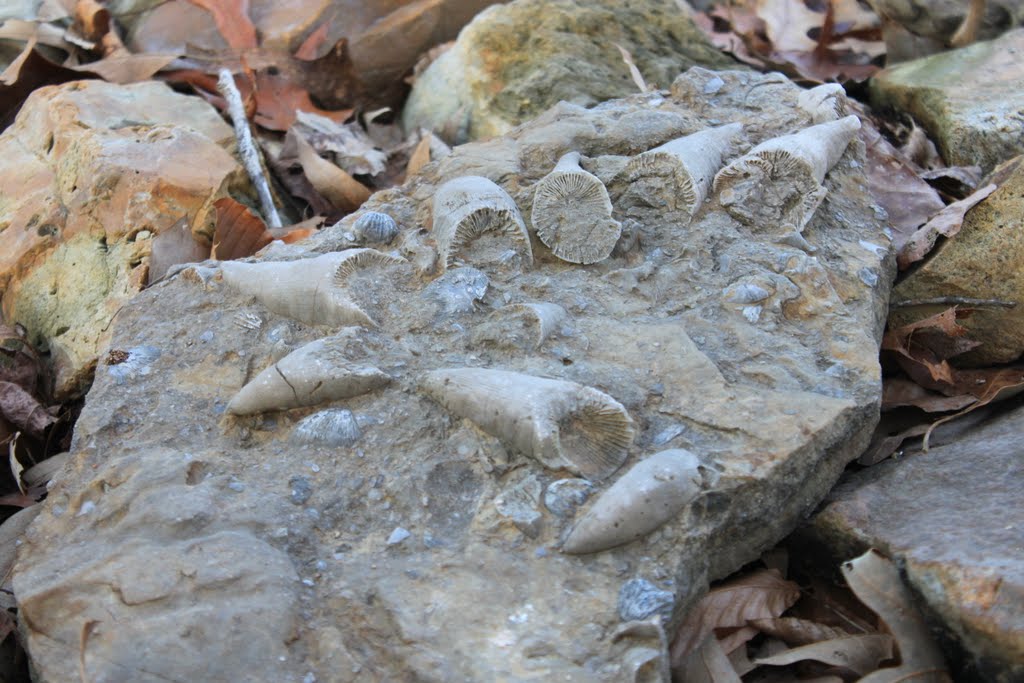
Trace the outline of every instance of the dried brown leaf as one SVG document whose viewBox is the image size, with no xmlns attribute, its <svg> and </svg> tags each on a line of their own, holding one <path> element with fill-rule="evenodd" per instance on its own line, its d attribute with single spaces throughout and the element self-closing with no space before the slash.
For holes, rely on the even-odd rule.
<svg viewBox="0 0 1024 683">
<path fill-rule="evenodd" d="M 717 640 L 709 634 L 699 647 L 690 652 L 679 665 L 673 666 L 673 678 L 688 683 L 742 683 L 739 675 Z"/>
<path fill-rule="evenodd" d="M 29 40 L 22 52 L 8 66 L 0 75 L 0 131 L 10 125 L 25 99 L 35 90 L 40 87 L 93 77 L 91 74 L 78 72 L 49 61 L 43 54 L 36 49 L 37 42 L 35 38 Z"/>
<path fill-rule="evenodd" d="M 152 241 L 147 284 L 152 284 L 164 277 L 171 267 L 181 263 L 200 262 L 210 257 L 211 248 L 197 241 L 191 231 L 187 218 L 183 217 L 170 227 L 160 232 Z"/>
<path fill-rule="evenodd" d="M 256 74 L 256 113 L 254 119 L 257 124 L 269 130 L 286 131 L 291 127 L 296 118 L 296 112 L 301 111 L 315 113 L 340 123 L 348 119 L 353 113 L 352 109 L 330 111 L 319 108 L 313 102 L 308 91 L 280 74 L 272 74 L 267 71 L 261 71 Z"/>
<path fill-rule="evenodd" d="M 431 136 L 428 134 L 421 139 L 414 149 L 410 156 L 406 169 L 406 177 L 410 177 L 418 173 L 423 166 L 430 162 L 430 154 Z"/>
<path fill-rule="evenodd" d="M 31 436 L 41 438 L 48 427 L 56 422 L 57 418 L 50 414 L 39 402 L 35 397 L 16 384 L 9 382 L 0 382 L 0 414 L 18 429 Z"/>
<path fill-rule="evenodd" d="M 218 30 L 229 46 L 235 49 L 256 48 L 258 43 L 256 29 L 249 16 L 249 0 L 188 0 L 189 2 L 210 12 Z"/>
<path fill-rule="evenodd" d="M 214 202 L 217 215 L 211 258 L 218 260 L 232 260 L 251 256 L 274 240 L 273 236 L 268 230 L 263 220 L 249 208 L 230 197 L 224 197 Z"/>
<path fill-rule="evenodd" d="M 327 199 L 337 208 L 347 211 L 353 211 L 369 198 L 370 191 L 341 168 L 321 158 L 301 135 L 289 133 L 297 146 L 299 161 L 307 178 L 318 193 Z"/>
<path fill-rule="evenodd" d="M 126 52 L 109 56 L 103 59 L 78 66 L 73 68 L 77 71 L 86 72 L 97 75 L 109 82 L 120 84 L 126 84 L 139 82 L 151 79 L 151 77 L 179 57 L 178 55 L 168 54 L 131 54 Z"/>
<path fill-rule="evenodd" d="M 959 418 L 973 411 L 998 401 L 1007 399 L 1024 392 L 1024 368 L 993 368 L 985 370 L 956 371 L 956 388 L 966 393 L 971 393 L 977 397 L 977 401 L 957 413 L 940 419 L 933 423 L 924 435 L 923 449 L 927 452 L 929 445 L 929 439 L 932 431 L 941 425 Z"/>
<path fill-rule="evenodd" d="M 923 226 L 911 235 L 900 251 L 897 260 L 900 269 L 903 270 L 925 257 L 933 248 L 940 235 L 951 239 L 959 232 L 966 214 L 969 210 L 993 193 L 998 187 L 993 184 L 989 184 L 973 193 L 965 199 L 953 203 L 945 207 L 936 214 Z"/>
<path fill-rule="evenodd" d="M 970 312 L 952 307 L 938 314 L 887 332 L 883 335 L 882 350 L 893 353 L 900 366 L 909 377 L 921 386 L 951 396 L 963 393 L 956 385 L 955 369 L 948 363 L 948 359 L 977 347 L 979 343 L 966 338 L 967 329 L 956 323 L 957 318 L 965 317 Z"/>
<path fill-rule="evenodd" d="M 294 55 L 297 59 L 305 61 L 312 61 L 319 58 L 319 51 L 329 36 L 331 22 L 329 20 L 324 22 L 312 32 L 307 37 L 295 52 Z"/>
<path fill-rule="evenodd" d="M 800 597 L 799 587 L 794 583 L 783 579 L 777 571 L 765 569 L 728 581 L 713 589 L 695 605 L 678 629 L 671 647 L 671 660 L 674 666 L 679 666 L 689 654 L 716 628 L 746 626 L 749 619 L 778 617 Z"/>
<path fill-rule="evenodd" d="M 840 638 L 850 635 L 848 631 L 814 621 L 792 617 L 780 617 L 776 618 L 754 619 L 748 622 L 751 626 L 768 635 L 782 640 L 791 645 L 805 645 L 832 639 Z"/>
<path fill-rule="evenodd" d="M 883 383 L 882 402 L 881 407 L 883 411 L 899 407 L 912 406 L 929 413 L 959 410 L 977 401 L 976 397 L 968 394 L 952 396 L 947 396 L 929 391 L 915 382 L 899 377 L 885 379 Z"/>
<path fill-rule="evenodd" d="M 913 680 L 921 682 L 932 681 L 945 683 L 951 681 L 941 653 L 931 638 L 927 625 L 915 607 L 913 597 L 904 584 L 895 565 L 876 551 L 870 550 L 859 557 L 842 565 L 842 572 L 848 584 L 858 598 L 882 619 L 894 637 L 899 650 L 900 660 L 899 666 L 880 669 L 860 679 L 860 683 L 884 683 Z"/>
<path fill-rule="evenodd" d="M 752 662 L 758 666 L 764 665 L 783 666 L 806 660 L 816 661 L 850 670 L 862 676 L 877 669 L 880 663 L 893 657 L 893 638 L 885 634 L 863 634 L 842 637 L 801 646 L 773 656 L 756 659 Z"/>
<path fill-rule="evenodd" d="M 23 331 L 0 323 L 0 381 L 4 381 L 14 383 L 30 393 L 35 393 L 41 368 L 39 355 L 26 338 Z"/>
</svg>

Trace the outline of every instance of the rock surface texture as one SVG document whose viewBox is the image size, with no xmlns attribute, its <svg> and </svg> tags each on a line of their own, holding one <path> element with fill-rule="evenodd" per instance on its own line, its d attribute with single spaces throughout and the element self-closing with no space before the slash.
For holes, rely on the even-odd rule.
<svg viewBox="0 0 1024 683">
<path fill-rule="evenodd" d="M 828 506 L 815 518 L 810 531 L 845 560 L 872 546 L 898 560 L 911 584 L 946 628 L 970 654 L 974 679 L 1004 683 L 1024 679 L 1024 527 L 1024 509 L 1020 504 L 1024 491 L 1024 445 L 1020 438 L 1024 425 L 1024 410 L 1018 409 L 946 445 L 899 460 L 890 460 L 851 476 L 830 493 Z"/>
<path fill-rule="evenodd" d="M 110 321 L 121 305 L 145 285 L 154 238 L 184 218 L 190 231 L 202 238 L 212 237 L 215 200 L 228 194 L 241 195 L 248 191 L 249 181 L 232 154 L 234 138 L 231 128 L 201 99 L 177 94 L 164 84 L 153 82 L 122 86 L 97 81 L 82 81 L 38 89 L 28 98 L 12 126 L 0 135 L 0 289 L 5 320 L 25 325 L 33 342 L 50 352 L 54 364 L 57 398 L 73 398 L 87 387 L 98 357 L 110 336 Z"/>
<path fill-rule="evenodd" d="M 711 581 L 754 559 L 806 516 L 866 444 L 876 420 L 881 385 L 877 355 L 894 263 L 864 176 L 863 146 L 856 138 L 824 179 L 825 195 L 803 232 L 805 252 L 778 225 L 736 222 L 712 193 L 700 209 L 659 207 L 630 195 L 623 171 L 632 156 L 710 126 L 742 123 L 723 164 L 766 140 L 805 129 L 810 117 L 795 105 L 799 89 L 781 77 L 694 69 L 674 80 L 672 89 L 583 108 L 563 103 L 506 137 L 460 147 L 401 187 L 375 194 L 365 208 L 390 214 L 401 228 L 387 255 L 365 250 L 344 256 L 332 281 L 294 285 L 296 308 L 270 308 L 224 279 L 217 263 L 192 266 L 136 297 L 117 318 L 112 358 L 101 366 L 76 431 L 73 460 L 25 538 L 13 579 L 39 681 L 73 681 L 81 658 L 89 680 L 191 680 L 201 662 L 209 679 L 288 681 L 656 681 L 667 671 L 664 623 L 636 623 L 657 613 L 679 618 Z M 583 168 L 604 182 L 623 233 L 610 256 L 589 266 L 559 260 L 538 238 L 529 217 L 535 189 L 560 158 L 575 150 Z M 290 383 L 304 407 L 237 417 L 227 410 L 238 391 L 259 392 L 272 365 Z M 496 182 L 517 206 L 498 209 L 432 202 L 442 184 L 468 175 Z M 271 245 L 256 265 L 353 249 L 355 214 L 306 245 Z M 325 286 L 332 310 L 361 310 L 361 326 L 303 324 L 290 316 Z M 650 587 L 652 606 L 619 603 L 625 584 Z M 331 381 L 332 400 L 310 406 L 320 390 L 308 377 L 317 371 Z M 441 259 L 433 228 L 444 226 L 448 259 Z M 461 211 L 458 223 L 432 214 L 445 209 Z M 571 555 L 562 544 L 577 527 Z"/>
<path fill-rule="evenodd" d="M 403 113 L 403 125 L 409 130 L 422 126 L 456 143 L 503 134 L 562 100 L 584 106 L 638 92 L 616 43 L 626 49 L 647 81 L 666 87 L 679 72 L 696 65 L 712 68 L 734 68 L 736 63 L 714 48 L 673 0 L 643 0 L 625 3 L 614 0 L 517 0 L 482 12 L 462 30 L 453 47 L 441 55 L 417 80 Z"/>
<path fill-rule="evenodd" d="M 1000 176 L 999 189 L 967 213 L 960 232 L 954 239 L 946 241 L 917 269 L 898 285 L 893 293 L 893 302 L 916 301 L 945 297 L 961 297 L 987 299 L 1018 303 L 1012 308 L 979 308 L 959 322 L 969 330 L 969 338 L 983 344 L 959 357 L 959 362 L 982 366 L 1015 361 L 1024 353 L 1024 244 L 1021 238 L 1021 227 L 1024 222 L 1024 157 L 1017 157 L 994 174 Z M 889 317 L 895 327 L 941 312 L 944 307 L 915 306 L 911 308 L 895 308 Z"/>
<path fill-rule="evenodd" d="M 885 70 L 871 80 L 871 101 L 877 107 L 890 107 L 910 113 L 928 132 L 936 142 L 945 161 L 952 165 L 980 165 L 986 173 L 999 163 L 1024 152 L 1024 59 L 1024 28 L 1017 28 L 994 40 L 907 62 Z"/>
</svg>

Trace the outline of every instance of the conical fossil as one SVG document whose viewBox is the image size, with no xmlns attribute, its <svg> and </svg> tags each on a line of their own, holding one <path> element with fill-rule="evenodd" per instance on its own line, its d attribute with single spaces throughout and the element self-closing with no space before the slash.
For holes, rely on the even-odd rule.
<svg viewBox="0 0 1024 683">
<path fill-rule="evenodd" d="M 474 345 L 487 344 L 512 348 L 536 349 L 566 321 L 568 316 L 564 308 L 556 304 L 545 302 L 506 305 L 494 312 L 485 320 L 475 327 L 470 338 Z"/>
<path fill-rule="evenodd" d="M 798 97 L 797 102 L 798 106 L 806 112 L 815 124 L 838 120 L 847 114 L 847 99 L 844 87 L 836 83 L 826 83 L 801 92 Z"/>
<path fill-rule="evenodd" d="M 390 377 L 375 367 L 351 362 L 344 357 L 345 340 L 335 337 L 315 341 L 299 348 L 264 370 L 242 388 L 228 403 L 227 412 L 234 415 L 247 415 L 269 411 L 316 405 L 322 403 L 365 394 L 390 382 Z"/>
<path fill-rule="evenodd" d="M 373 326 L 374 322 L 348 296 L 345 291 L 333 284 L 338 267 L 353 255 L 345 251 L 325 254 L 314 258 L 283 262 L 244 263 L 232 261 L 220 263 L 224 281 L 239 292 L 256 297 L 269 310 L 310 325 L 340 326 L 349 325 Z"/>
<path fill-rule="evenodd" d="M 476 368 L 434 370 L 421 379 L 420 386 L 424 392 L 454 414 L 470 420 L 482 430 L 552 469 L 565 469 L 593 480 L 603 479 L 616 470 L 624 461 L 634 436 L 633 422 L 623 406 L 609 396 L 595 389 L 567 381 L 542 378 L 514 372 Z"/>
<path fill-rule="evenodd" d="M 624 171 L 630 184 L 628 193 L 648 206 L 660 208 L 664 207 L 686 211 L 692 216 L 698 211 L 708 195 L 715 174 L 722 166 L 723 160 L 730 150 L 731 142 L 742 130 L 740 122 L 707 129 L 674 140 L 640 154 L 631 160 Z"/>
<path fill-rule="evenodd" d="M 825 176 L 836 163 L 860 128 L 860 121 L 855 115 L 811 126 L 795 134 L 770 139 L 758 145 L 744 156 L 730 163 L 715 176 L 714 185 L 722 204 L 734 218 L 753 227 L 776 227 L 787 224 L 798 232 L 804 228 L 826 195 L 826 191 L 822 184 Z"/>
<path fill-rule="evenodd" d="M 448 181 L 436 191 L 433 206 L 433 230 L 440 254 L 440 259 L 445 268 L 452 267 L 458 254 L 472 242 L 485 233 L 495 233 L 509 237 L 508 246 L 520 254 L 526 265 L 532 265 L 533 259 L 529 236 L 516 204 L 504 190 L 488 179 L 478 176 L 465 176 Z"/>
<path fill-rule="evenodd" d="M 581 157 L 578 152 L 570 152 L 560 159 L 554 169 L 539 182 L 535 191 L 531 220 L 540 240 L 560 259 L 571 263 L 588 264 L 603 260 L 610 255 L 621 234 L 621 224 L 612 218 L 612 205 L 606 188 L 598 178 L 581 167 L 579 162 Z"/>
<path fill-rule="evenodd" d="M 675 516 L 701 492 L 703 480 L 699 470 L 700 463 L 696 455 L 684 449 L 670 449 L 653 454 L 635 464 L 597 499 L 576 525 L 563 544 L 562 551 L 573 555 L 597 552 L 628 543 L 647 535 Z"/>
</svg>

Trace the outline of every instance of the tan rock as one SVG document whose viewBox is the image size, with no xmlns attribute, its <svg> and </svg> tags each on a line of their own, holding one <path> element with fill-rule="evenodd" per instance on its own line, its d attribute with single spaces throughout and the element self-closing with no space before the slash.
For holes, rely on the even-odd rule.
<svg viewBox="0 0 1024 683">
<path fill-rule="evenodd" d="M 110 320 L 123 303 L 145 284 L 152 238 L 185 216 L 195 236 L 206 240 L 212 233 L 214 215 L 213 201 L 227 193 L 247 193 L 248 180 L 231 153 L 234 143 L 231 128 L 202 99 L 176 94 L 164 84 L 152 82 L 126 86 L 85 80 L 37 90 L 24 105 L 14 124 L 0 136 L 0 288 L 5 319 L 26 325 L 34 343 L 49 349 L 53 358 L 58 399 L 80 395 L 88 385 L 96 359 L 108 339 Z"/>
<path fill-rule="evenodd" d="M 1024 353 L 1024 241 L 1020 238 L 1024 222 L 1024 157 L 1019 157 L 1005 165 L 1015 165 L 997 191 L 968 212 L 961 229 L 955 238 L 942 244 L 923 265 L 897 286 L 893 293 L 893 302 L 926 300 L 941 297 L 957 297 L 998 300 L 1018 303 L 1014 308 L 994 307 L 977 308 L 972 315 L 957 322 L 968 328 L 970 338 L 982 342 L 981 346 L 957 358 L 958 362 L 976 365 L 988 365 L 1013 361 Z M 894 308 L 889 324 L 897 326 L 940 312 L 944 307 Z"/>
</svg>

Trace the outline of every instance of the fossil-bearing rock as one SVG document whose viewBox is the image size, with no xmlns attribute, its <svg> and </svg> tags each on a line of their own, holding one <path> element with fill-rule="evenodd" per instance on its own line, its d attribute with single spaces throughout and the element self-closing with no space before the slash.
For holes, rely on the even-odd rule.
<svg viewBox="0 0 1024 683">
<path fill-rule="evenodd" d="M 885 234 L 867 190 L 862 146 L 855 138 L 821 182 L 827 193 L 802 232 L 814 255 L 732 218 L 712 191 L 698 209 L 625 205 L 627 163 L 642 152 L 708 128 L 741 123 L 724 164 L 764 142 L 810 126 L 796 86 L 778 76 L 691 69 L 664 90 L 584 108 L 562 103 L 507 136 L 459 147 L 399 188 L 373 195 L 365 209 L 389 214 L 401 228 L 387 254 L 400 261 L 347 274 L 344 287 L 376 325 L 311 324 L 227 284 L 228 271 L 197 265 L 140 294 L 116 319 L 113 344 L 128 360 L 101 367 L 77 427 L 71 462 L 26 534 L 12 578 L 39 681 L 78 680 L 79 654 L 89 680 L 189 680 L 198 661 L 212 668 L 203 677 L 284 681 L 513 680 L 615 681 L 656 680 L 666 672 L 666 625 L 654 617 L 621 622 L 620 591 L 627 580 L 643 578 L 658 592 L 656 611 L 678 620 L 711 580 L 726 576 L 784 536 L 811 510 L 866 443 L 877 417 L 881 381 L 877 354 L 893 267 Z M 539 240 L 527 216 L 539 181 L 569 152 L 579 152 L 606 188 L 622 234 L 608 258 L 588 265 L 565 262 Z M 312 406 L 238 417 L 225 410 L 239 388 L 301 346 L 342 335 L 345 364 L 377 369 L 391 381 L 366 392 Z M 607 503 L 608 493 L 662 451 L 692 453 L 700 474 L 680 509 L 659 508 L 656 520 L 614 547 L 572 556 L 560 544 Z M 507 232 L 484 232 L 455 250 L 436 214 L 439 190 L 447 181 L 483 177 L 506 194 L 523 215 L 527 244 Z M 272 246 L 257 265 L 275 260 L 303 265 L 352 246 L 354 215 L 305 244 Z M 310 414 L 343 409 L 352 439 L 295 438 Z M 619 424 L 611 441 L 595 440 L 588 421 L 596 413 Z M 81 624 L 98 621 L 82 646 Z"/>
</svg>

